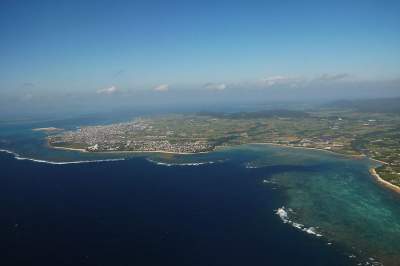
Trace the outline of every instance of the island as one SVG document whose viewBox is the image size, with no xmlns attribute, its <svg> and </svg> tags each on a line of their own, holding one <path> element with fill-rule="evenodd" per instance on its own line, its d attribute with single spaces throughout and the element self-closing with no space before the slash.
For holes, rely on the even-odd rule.
<svg viewBox="0 0 400 266">
<path fill-rule="evenodd" d="M 106 125 L 80 127 L 76 130 L 70 131 L 56 132 L 47 136 L 50 147 L 90 152 L 137 152 L 194 153 L 209 152 L 219 147 L 255 143 L 262 143 L 323 150 L 350 156 L 366 156 L 381 163 L 372 173 L 381 183 L 398 188 L 400 184 L 400 115 L 388 112 L 366 112 L 352 108 L 342 108 L 326 106 L 322 108 L 307 110 L 268 110 L 252 112 L 223 113 L 213 112 L 203 112 L 191 114 L 172 114 L 137 118 L 131 121 Z"/>
</svg>

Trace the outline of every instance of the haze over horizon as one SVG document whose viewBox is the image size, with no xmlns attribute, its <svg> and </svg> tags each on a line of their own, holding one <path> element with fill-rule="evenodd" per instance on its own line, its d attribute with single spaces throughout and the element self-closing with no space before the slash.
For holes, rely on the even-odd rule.
<svg viewBox="0 0 400 266">
<path fill-rule="evenodd" d="M 41 114 L 48 112 L 74 112 L 103 111 L 121 107 L 136 107 L 185 106 L 207 104 L 217 105 L 242 102 L 306 101 L 386 97 L 400 97 L 400 3 L 396 1 L 282 1 L 200 1 L 1 1 L 0 8 L 0 109 L 2 118 Z"/>
</svg>

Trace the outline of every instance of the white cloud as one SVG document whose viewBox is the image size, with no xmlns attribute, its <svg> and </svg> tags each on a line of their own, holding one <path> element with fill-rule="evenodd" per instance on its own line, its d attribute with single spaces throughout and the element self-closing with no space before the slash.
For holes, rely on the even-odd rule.
<svg viewBox="0 0 400 266">
<path fill-rule="evenodd" d="M 334 74 L 326 73 L 321 75 L 315 76 L 311 78 L 303 77 L 284 76 L 282 75 L 272 76 L 261 79 L 259 83 L 261 87 L 272 87 L 276 86 L 293 88 L 306 86 L 315 83 L 331 83 L 339 81 L 345 81 L 352 77 L 352 75 L 345 73 L 338 73 Z"/>
<path fill-rule="evenodd" d="M 227 84 L 223 83 L 206 83 L 204 86 L 204 88 L 211 90 L 221 91 L 226 89 L 227 88 Z"/>
<path fill-rule="evenodd" d="M 105 94 L 109 95 L 117 93 L 119 90 L 116 88 L 118 87 L 112 86 L 108 88 L 105 88 L 97 90 L 97 93 L 101 94 Z"/>
<path fill-rule="evenodd" d="M 263 86 L 267 87 L 271 87 L 277 85 L 288 85 L 292 87 L 297 85 L 303 79 L 293 77 L 283 76 L 277 75 L 279 76 L 272 76 L 265 78 L 261 79 L 261 82 Z"/>
<path fill-rule="evenodd" d="M 347 73 L 330 74 L 326 73 L 321 75 L 316 78 L 315 79 L 315 80 L 324 81 L 336 81 L 346 79 L 350 77 L 351 77 L 351 75 Z"/>
<path fill-rule="evenodd" d="M 153 88 L 154 91 L 161 92 L 165 92 L 169 90 L 169 85 L 167 84 L 161 84 Z"/>
</svg>

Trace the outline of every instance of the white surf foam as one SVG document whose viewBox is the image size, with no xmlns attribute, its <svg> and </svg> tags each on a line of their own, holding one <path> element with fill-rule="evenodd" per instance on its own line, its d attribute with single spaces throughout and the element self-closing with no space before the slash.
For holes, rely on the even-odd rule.
<svg viewBox="0 0 400 266">
<path fill-rule="evenodd" d="M 247 163 L 245 164 L 245 168 L 250 169 L 256 169 L 260 167 L 253 165 L 255 164 Z"/>
<path fill-rule="evenodd" d="M 184 163 L 168 163 L 156 161 L 148 158 L 146 158 L 146 160 L 157 165 L 168 166 L 166 167 L 177 166 L 197 166 L 209 164 L 213 164 L 216 162 L 212 161 L 202 162 Z"/>
<path fill-rule="evenodd" d="M 287 210 L 283 205 L 282 207 L 275 210 L 275 212 L 280 218 L 283 222 L 289 224 L 298 229 L 309 234 L 310 234 L 314 235 L 318 237 L 322 237 L 323 235 L 317 232 L 316 228 L 314 227 L 305 227 L 303 224 L 297 223 L 291 220 L 289 216 L 289 213 L 293 212 L 293 210 L 289 208 Z M 366 265 L 373 266 L 383 266 L 383 264 L 375 259 L 375 258 L 370 257 L 369 259 L 368 257 L 368 261 L 358 263 L 357 265 L 363 265 L 368 266 Z M 353 254 L 349 254 L 349 258 L 353 259 L 358 258 Z M 327 245 L 332 245 L 332 243 L 328 241 Z"/>
<path fill-rule="evenodd" d="M 4 152 L 13 155 L 15 159 L 20 160 L 26 160 L 41 163 L 56 165 L 76 164 L 87 163 L 98 163 L 103 162 L 122 161 L 126 159 L 126 158 L 107 159 L 91 160 L 68 161 L 59 162 L 55 161 L 51 161 L 27 157 L 23 157 L 17 153 L 9 150 L 1 149 L 0 148 L 0 152 Z"/>
<path fill-rule="evenodd" d="M 277 184 L 277 182 L 269 179 L 263 179 L 262 182 L 266 184 Z"/>
<path fill-rule="evenodd" d="M 315 236 L 320 237 L 323 235 L 317 232 L 315 227 L 306 227 L 302 224 L 294 222 L 295 221 L 290 220 L 288 212 L 292 212 L 291 208 L 287 209 L 283 206 L 283 207 L 277 209 L 275 212 L 280 218 L 283 222 L 289 224 L 294 227 L 300 230 L 309 234 L 315 235 Z"/>
</svg>

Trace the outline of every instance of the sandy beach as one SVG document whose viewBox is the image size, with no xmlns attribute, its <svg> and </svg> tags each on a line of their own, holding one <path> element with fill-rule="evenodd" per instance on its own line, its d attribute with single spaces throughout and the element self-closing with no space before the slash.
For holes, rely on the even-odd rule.
<svg viewBox="0 0 400 266">
<path fill-rule="evenodd" d="M 387 188 L 395 192 L 400 193 L 400 187 L 393 184 L 381 178 L 378 173 L 377 173 L 375 168 L 372 168 L 369 170 L 371 174 L 379 184 L 380 184 L 386 188 Z"/>
</svg>

